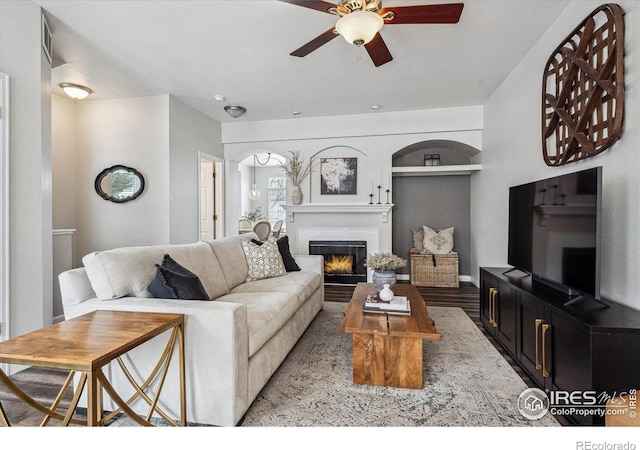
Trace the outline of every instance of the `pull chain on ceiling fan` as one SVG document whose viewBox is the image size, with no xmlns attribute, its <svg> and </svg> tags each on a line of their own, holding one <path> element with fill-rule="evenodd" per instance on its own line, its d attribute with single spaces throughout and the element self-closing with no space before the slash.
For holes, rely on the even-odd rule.
<svg viewBox="0 0 640 450">
<path fill-rule="evenodd" d="M 383 8 L 381 0 L 343 0 L 338 5 L 319 0 L 280 0 L 284 2 L 335 15 L 340 17 L 335 26 L 328 30 L 291 53 L 291 56 L 304 57 L 341 34 L 348 43 L 359 47 L 364 45 L 376 68 L 394 59 L 381 36 L 380 31 L 384 25 L 401 24 L 453 24 L 459 22 L 464 3 L 406 6 Z"/>
</svg>

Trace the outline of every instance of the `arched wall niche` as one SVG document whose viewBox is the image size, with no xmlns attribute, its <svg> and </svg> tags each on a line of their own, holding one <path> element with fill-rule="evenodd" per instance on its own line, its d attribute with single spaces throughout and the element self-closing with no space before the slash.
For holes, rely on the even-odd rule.
<svg viewBox="0 0 640 450">
<path fill-rule="evenodd" d="M 418 173 L 407 176 L 397 173 L 393 176 L 392 195 L 394 205 L 393 214 L 392 247 L 395 253 L 407 258 L 413 246 L 413 236 L 412 227 L 420 229 L 425 225 L 437 230 L 454 227 L 454 250 L 459 254 L 459 274 L 469 275 L 471 268 L 470 222 L 471 218 L 470 205 L 471 198 L 470 185 L 470 175 L 453 174 L 436 176 L 432 173 L 427 172 L 422 174 Z M 465 143 L 449 140 L 428 140 L 407 145 L 392 154 L 392 167 L 415 167 L 424 166 L 424 154 L 440 154 L 440 166 L 471 165 L 482 152 L 478 149 Z M 399 271 L 405 278 L 409 279 L 410 267 L 408 266 Z"/>
<path fill-rule="evenodd" d="M 415 143 L 407 146 L 395 152 L 392 156 L 392 167 L 399 167 L 420 166 L 424 165 L 424 155 L 431 154 L 440 154 L 440 165 L 458 165 L 471 164 L 474 160 L 481 152 L 477 148 L 461 142 L 448 140 L 429 140 Z"/>
<path fill-rule="evenodd" d="M 361 150 L 351 146 L 337 145 L 324 148 L 312 155 L 310 159 L 313 166 L 313 169 L 309 178 L 310 182 L 310 197 L 309 201 L 315 203 L 368 203 L 374 174 L 370 173 L 367 154 Z M 322 160 L 327 158 L 357 158 L 356 187 L 356 194 L 325 195 L 321 194 L 320 181 Z"/>
</svg>

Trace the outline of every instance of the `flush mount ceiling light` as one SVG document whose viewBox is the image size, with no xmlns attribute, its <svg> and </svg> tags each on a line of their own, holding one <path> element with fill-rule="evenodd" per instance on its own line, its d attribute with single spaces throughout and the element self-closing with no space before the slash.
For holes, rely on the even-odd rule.
<svg viewBox="0 0 640 450">
<path fill-rule="evenodd" d="M 58 86 L 60 86 L 65 94 L 72 98 L 76 100 L 80 100 L 85 98 L 89 96 L 92 92 L 90 88 L 83 86 L 75 84 L 69 83 L 62 83 Z"/>
<path fill-rule="evenodd" d="M 228 105 L 223 108 L 227 113 L 227 114 L 233 118 L 238 118 L 245 114 L 247 109 L 241 106 L 233 105 Z"/>
</svg>

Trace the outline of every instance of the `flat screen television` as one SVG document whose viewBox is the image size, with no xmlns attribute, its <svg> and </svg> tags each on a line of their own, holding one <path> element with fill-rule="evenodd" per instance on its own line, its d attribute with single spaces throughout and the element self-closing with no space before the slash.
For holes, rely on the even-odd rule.
<svg viewBox="0 0 640 450">
<path fill-rule="evenodd" d="M 600 251 L 602 167 L 589 169 L 511 187 L 509 193 L 508 264 L 521 271 L 531 274 L 533 281 L 545 284 L 574 298 L 582 298 L 586 295 L 600 299 Z"/>
</svg>

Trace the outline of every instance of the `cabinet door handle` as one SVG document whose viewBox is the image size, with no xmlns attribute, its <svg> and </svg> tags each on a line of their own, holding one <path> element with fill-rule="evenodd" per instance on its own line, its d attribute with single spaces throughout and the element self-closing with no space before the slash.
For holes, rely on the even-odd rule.
<svg viewBox="0 0 640 450">
<path fill-rule="evenodd" d="M 496 319 L 496 299 L 499 295 L 499 290 L 494 288 L 493 297 L 493 325 L 494 327 L 498 327 L 498 323 Z"/>
<path fill-rule="evenodd" d="M 549 329 L 550 329 L 550 325 L 546 323 L 542 325 L 542 337 L 541 335 L 542 343 L 542 373 L 543 377 L 547 378 L 550 377 L 550 373 L 547 369 L 546 360 L 546 334 Z"/>
<path fill-rule="evenodd" d="M 491 306 L 491 315 L 493 319 L 493 327 L 496 328 L 498 327 L 498 322 L 496 319 L 496 300 L 500 291 L 499 291 L 495 288 L 490 288 L 492 289 L 492 293 L 491 298 L 492 299 Z"/>
<path fill-rule="evenodd" d="M 491 325 L 495 327 L 496 325 L 494 317 L 495 313 L 494 302 L 495 304 L 495 297 L 496 289 L 494 288 L 489 288 L 489 321 Z"/>
<path fill-rule="evenodd" d="M 536 370 L 538 370 L 542 369 L 542 365 L 540 364 L 539 353 L 539 328 L 543 321 L 542 319 L 536 319 L 535 322 L 535 364 Z"/>
<path fill-rule="evenodd" d="M 489 298 L 488 296 L 489 303 L 488 307 L 489 311 L 489 322 L 492 326 L 494 322 L 493 319 L 493 306 L 494 288 L 489 288 Z"/>
</svg>

